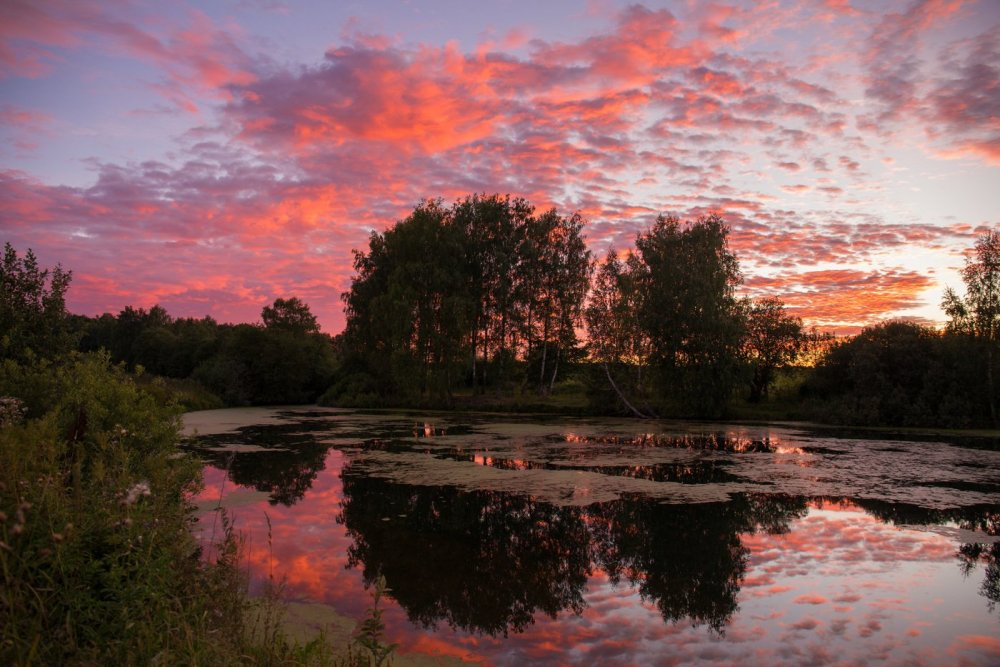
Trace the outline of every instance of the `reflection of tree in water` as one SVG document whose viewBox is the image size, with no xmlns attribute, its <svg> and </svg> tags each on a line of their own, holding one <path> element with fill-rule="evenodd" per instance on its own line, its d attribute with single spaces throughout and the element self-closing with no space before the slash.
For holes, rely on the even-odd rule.
<svg viewBox="0 0 1000 667">
<path fill-rule="evenodd" d="M 228 469 L 228 477 L 233 483 L 270 494 L 269 504 L 292 505 L 300 500 L 311 487 L 320 471 L 325 468 L 325 460 L 329 447 L 309 444 L 290 450 L 275 450 L 260 452 L 231 453 L 223 452 L 208 452 L 202 454 L 212 466 L 222 469 Z"/>
<path fill-rule="evenodd" d="M 582 592 L 594 564 L 606 569 L 613 583 L 625 580 L 638 587 L 644 597 L 655 601 L 666 621 L 689 620 L 721 630 L 737 607 L 736 600 L 748 557 L 738 534 L 755 530 L 786 531 L 789 521 L 805 513 L 805 501 L 769 496 L 741 496 L 728 503 L 704 505 L 668 505 L 642 498 L 625 499 L 588 508 L 558 507 L 507 493 L 405 485 L 365 476 L 348 466 L 342 472 L 344 495 L 340 518 L 354 542 L 349 551 L 350 565 L 363 565 L 366 584 L 384 574 L 395 597 L 413 621 L 429 627 L 443 620 L 453 627 L 495 635 L 522 631 L 538 609 L 552 616 L 568 608 L 579 614 L 584 606 Z"/>
<path fill-rule="evenodd" d="M 522 631 L 531 622 L 537 609 L 553 617 L 565 608 L 580 612 L 584 607 L 582 592 L 590 572 L 587 533 L 580 508 L 559 508 L 516 495 L 486 491 L 465 492 L 451 487 L 422 487 L 399 484 L 358 474 L 348 465 L 342 472 L 344 498 L 340 518 L 354 541 L 348 552 L 350 565 L 363 564 L 366 584 L 371 584 L 380 573 L 385 576 L 393 596 L 407 612 L 410 620 L 429 627 L 442 620 L 456 628 L 493 634 Z"/>
<path fill-rule="evenodd" d="M 995 537 L 1000 537 L 1000 515 L 996 508 L 983 505 L 943 509 L 929 509 L 907 504 L 868 499 L 857 499 L 850 501 L 881 521 L 895 525 L 937 525 L 952 523 L 965 530 L 976 531 Z M 970 576 L 981 563 L 984 567 L 984 579 L 980 587 L 980 594 L 986 598 L 991 612 L 1000 604 L 1000 542 L 987 543 L 967 543 L 960 546 L 956 554 L 963 575 Z"/>
<path fill-rule="evenodd" d="M 991 544 L 975 543 L 964 544 L 960 547 L 958 555 L 963 574 L 968 577 L 980 564 L 984 565 L 984 579 L 980 587 L 980 594 L 986 598 L 989 610 L 993 613 L 1000 602 L 1000 542 L 995 542 Z"/>
<path fill-rule="evenodd" d="M 687 505 L 665 504 L 646 498 L 623 499 L 592 508 L 591 525 L 595 546 L 595 559 L 615 584 L 624 578 L 638 588 L 643 598 L 654 601 L 666 621 L 688 620 L 695 624 L 705 623 L 720 632 L 738 607 L 737 597 L 745 571 L 749 552 L 741 543 L 740 533 L 757 531 L 786 532 L 790 521 L 804 515 L 806 508 L 804 500 L 762 495 L 740 495 L 725 503 Z"/>
<path fill-rule="evenodd" d="M 209 464 L 219 469 L 227 470 L 229 479 L 236 484 L 270 494 L 269 503 L 289 506 L 301 500 L 325 466 L 325 459 L 330 446 L 317 443 L 317 436 L 329 431 L 329 423 L 321 419 L 303 419 L 292 421 L 243 427 L 238 430 L 238 434 L 226 433 L 196 437 L 195 441 L 199 455 Z M 224 448 L 234 442 L 240 445 L 250 445 L 264 449 L 250 452 L 231 452 Z M 213 445 L 222 449 L 210 449 Z"/>
</svg>

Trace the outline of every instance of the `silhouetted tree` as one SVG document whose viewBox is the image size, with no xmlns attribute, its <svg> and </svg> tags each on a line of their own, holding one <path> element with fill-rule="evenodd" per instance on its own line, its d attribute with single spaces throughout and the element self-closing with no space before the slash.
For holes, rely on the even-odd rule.
<svg viewBox="0 0 1000 667">
<path fill-rule="evenodd" d="M 602 366 L 602 372 L 616 399 L 636 416 L 648 416 L 635 404 L 645 397 L 644 372 L 649 362 L 650 345 L 648 336 L 640 326 L 639 317 L 642 296 L 637 279 L 641 272 L 636 255 L 629 255 L 624 263 L 612 248 L 598 268 L 585 312 L 585 318 L 589 340 L 588 345 L 591 358 Z M 603 405 L 605 401 L 602 395 L 598 400 Z"/>
<path fill-rule="evenodd" d="M 73 341 L 69 334 L 67 314 L 65 307 L 65 295 L 73 273 L 63 270 L 59 264 L 51 270 L 40 268 L 32 249 L 27 250 L 22 259 L 8 241 L 4 248 L 4 254 L 0 268 L 0 351 L 4 357 L 23 361 L 30 354 L 42 357 L 52 357 L 72 349 Z"/>
<path fill-rule="evenodd" d="M 311 312 L 309 306 L 296 297 L 292 297 L 287 299 L 277 298 L 271 306 L 265 306 L 262 311 L 261 317 L 266 328 L 281 329 L 300 334 L 311 333 L 318 333 L 320 328 L 316 318 Z"/>
<path fill-rule="evenodd" d="M 432 394 L 440 399 L 449 396 L 461 362 L 466 356 L 465 335 L 468 331 L 473 303 L 463 271 L 466 253 L 462 230 L 451 223 L 450 214 L 439 201 L 427 200 L 417 207 L 410 216 L 382 234 L 372 233 L 368 252 L 355 251 L 354 267 L 357 272 L 350 291 L 344 294 L 348 321 L 346 339 L 355 352 L 370 360 L 373 373 L 382 378 L 387 393 L 420 397 Z"/>
<path fill-rule="evenodd" d="M 948 326 L 951 332 L 972 337 L 985 352 L 984 372 L 987 380 L 988 402 L 992 424 L 995 429 L 998 425 L 994 376 L 994 354 L 1000 332 L 1000 231 L 992 230 L 980 236 L 976 243 L 974 257 L 967 258 L 961 274 L 966 287 L 966 295 L 964 300 L 948 287 L 943 302 L 943 307 L 951 319 Z"/>
<path fill-rule="evenodd" d="M 524 260 L 524 276 L 527 280 L 524 292 L 527 299 L 529 316 L 525 323 L 528 344 L 527 355 L 538 367 L 538 386 L 540 393 L 547 393 L 556 379 L 560 358 L 576 346 L 576 327 L 582 323 L 583 306 L 592 273 L 591 257 L 582 234 L 583 222 L 578 214 L 565 219 L 552 209 L 539 216 L 528 220 L 526 234 L 526 256 Z"/>
<path fill-rule="evenodd" d="M 606 361 L 610 352 L 615 355 L 640 353 L 635 362 L 640 370 L 646 362 L 654 371 L 658 396 L 672 411 L 699 416 L 717 416 L 724 411 L 740 377 L 740 348 L 743 330 L 743 318 L 734 290 L 742 280 L 736 256 L 727 249 L 728 228 L 718 215 L 710 215 L 685 225 L 675 216 L 660 216 L 651 228 L 637 236 L 635 258 L 623 266 L 611 257 L 599 274 L 597 301 L 592 304 L 588 321 L 596 326 L 597 352 Z M 627 318 L 621 327 L 608 323 L 608 318 L 620 316 L 630 303 L 638 309 L 635 324 Z M 635 339 L 630 345 L 615 339 L 624 332 Z"/>
<path fill-rule="evenodd" d="M 515 360 L 531 363 L 540 393 L 548 392 L 558 377 L 560 362 L 577 353 L 576 333 L 589 280 L 590 257 L 582 235 L 583 223 L 579 216 L 561 217 L 554 209 L 536 217 L 527 201 L 494 195 L 477 195 L 458 201 L 448 210 L 439 199 L 422 202 L 408 217 L 382 233 L 371 234 L 368 251 L 356 251 L 351 289 L 343 295 L 347 317 L 345 373 L 331 390 L 330 402 L 339 402 L 336 392 L 356 390 L 369 397 L 373 389 L 389 402 L 401 400 L 449 400 L 457 379 L 465 377 L 476 387 L 485 387 L 488 379 L 506 381 Z"/>
<path fill-rule="evenodd" d="M 750 385 L 750 402 L 757 402 L 768 396 L 769 389 L 774 380 L 775 371 L 782 366 L 794 360 L 803 348 L 807 340 L 801 320 L 786 313 L 784 305 L 778 298 L 766 297 L 747 303 L 745 339 L 743 346 L 751 370 Z"/>
</svg>

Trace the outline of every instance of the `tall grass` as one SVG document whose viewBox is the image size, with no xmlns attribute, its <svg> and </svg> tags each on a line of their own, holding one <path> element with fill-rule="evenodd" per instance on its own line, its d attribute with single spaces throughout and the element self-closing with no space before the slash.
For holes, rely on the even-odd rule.
<svg viewBox="0 0 1000 667">
<path fill-rule="evenodd" d="M 281 630 L 279 590 L 257 600 L 248 598 L 240 538 L 226 517 L 211 560 L 205 560 L 192 533 L 193 508 L 187 499 L 201 486 L 201 463 L 177 449 L 180 409 L 145 390 L 121 367 L 112 365 L 105 354 L 88 354 L 55 360 L 2 361 L 0 372 L 0 665 L 115 665 L 341 664 L 358 662 L 352 655 L 341 659 L 321 640 L 300 646 L 287 640 Z"/>
</svg>

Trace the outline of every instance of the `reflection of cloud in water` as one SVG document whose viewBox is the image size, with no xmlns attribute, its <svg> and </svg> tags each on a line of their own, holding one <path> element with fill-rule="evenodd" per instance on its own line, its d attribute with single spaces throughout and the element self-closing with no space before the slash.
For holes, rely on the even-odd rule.
<svg viewBox="0 0 1000 667">
<path fill-rule="evenodd" d="M 767 435 L 735 428 L 733 441 L 768 442 L 771 450 L 642 445 L 630 460 L 622 435 L 536 441 L 539 432 L 559 433 L 558 425 L 531 425 L 512 435 L 478 423 L 442 425 L 413 418 L 378 418 L 378 437 L 367 438 L 358 415 L 310 432 L 323 449 L 336 440 L 294 506 L 258 504 L 236 507 L 237 527 L 248 533 L 254 572 L 285 575 L 292 597 L 330 604 L 340 612 L 359 619 L 368 602 L 362 584 L 380 565 L 396 591 L 386 610 L 389 638 L 404 648 L 510 664 L 561 662 L 577 664 L 659 663 L 668 655 L 679 662 L 783 664 L 883 661 L 918 664 L 996 664 L 1000 652 L 986 588 L 996 568 L 997 501 L 982 468 L 968 466 L 969 450 L 932 443 L 893 443 L 863 466 L 865 452 L 888 446 L 770 429 Z M 687 477 L 689 484 L 663 484 L 670 492 L 632 493 L 631 483 L 660 484 L 646 472 L 657 468 Z M 581 477 L 603 477 L 587 488 L 603 500 L 596 504 L 558 495 L 568 489 L 575 493 Z M 431 460 L 435 473 L 455 471 L 456 478 L 412 480 L 414 461 Z M 208 467 L 202 501 L 217 496 L 222 471 Z M 520 474 L 539 475 L 540 493 L 525 491 L 515 479 Z M 263 511 L 270 515 L 274 536 L 273 551 L 266 546 Z M 740 481 L 698 478 L 713 468 Z M 975 538 L 985 543 L 959 552 L 960 541 Z M 992 461 L 997 453 L 978 450 L 971 458 Z M 807 487 L 839 493 L 780 493 Z M 803 505 L 800 495 L 835 498 Z M 926 490 L 927 503 L 900 504 L 899 498 L 919 499 Z M 677 500 L 693 497 L 715 501 L 696 505 Z M 984 497 L 990 502 L 977 507 L 965 500 Z M 961 473 L 974 487 L 953 484 Z M 464 542 L 464 549 L 449 550 L 449 541 Z M 936 469 L 928 456 L 940 452 Z M 287 429 L 299 438 L 308 431 Z M 578 476 L 571 487 L 564 476 Z"/>
</svg>

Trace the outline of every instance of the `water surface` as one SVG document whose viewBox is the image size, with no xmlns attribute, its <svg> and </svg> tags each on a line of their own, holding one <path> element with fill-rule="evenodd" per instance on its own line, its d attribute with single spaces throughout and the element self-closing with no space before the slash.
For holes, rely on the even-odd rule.
<svg viewBox="0 0 1000 667">
<path fill-rule="evenodd" d="M 864 439 L 796 428 L 432 413 L 372 413 L 327 409 L 249 409 L 190 413 L 185 425 L 206 465 L 202 531 L 209 535 L 220 498 L 249 539 L 252 572 L 258 583 L 271 572 L 285 579 L 288 598 L 357 619 L 369 603 L 365 588 L 383 574 L 391 591 L 386 607 L 387 635 L 403 651 L 487 664 L 1000 664 L 1000 452 L 988 441 Z M 267 520 L 274 539 L 267 547 Z"/>
</svg>

